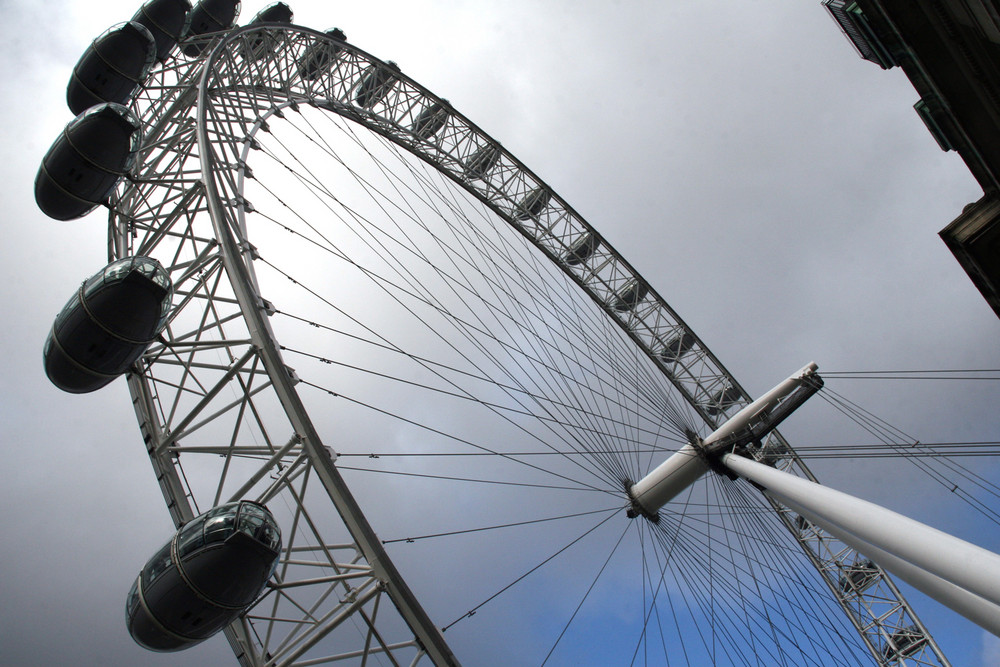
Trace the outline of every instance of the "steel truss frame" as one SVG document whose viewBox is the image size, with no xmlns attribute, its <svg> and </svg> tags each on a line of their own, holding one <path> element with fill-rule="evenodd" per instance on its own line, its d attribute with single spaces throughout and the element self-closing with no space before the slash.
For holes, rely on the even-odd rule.
<svg viewBox="0 0 1000 667">
<path fill-rule="evenodd" d="M 458 664 L 442 637 L 399 576 L 338 473 L 333 452 L 322 443 L 295 391 L 296 375 L 284 362 L 267 319 L 274 307 L 258 292 L 253 266 L 255 254 L 243 217 L 253 206 L 243 196 L 247 154 L 271 122 L 306 105 L 339 114 L 395 142 L 440 171 L 494 211 L 569 275 L 654 361 L 711 429 L 751 400 L 749 395 L 666 302 L 585 220 L 523 164 L 443 100 L 373 56 L 315 31 L 295 26 L 257 25 L 207 37 L 203 55 L 189 61 L 177 53 L 153 73 L 131 106 L 144 123 L 144 143 L 134 178 L 115 193 L 109 224 L 109 258 L 140 254 L 158 257 L 175 281 L 176 300 L 168 329 L 134 368 L 128 380 L 142 436 L 173 522 L 179 526 L 212 504 L 243 497 L 284 507 L 285 548 L 274 583 L 256 606 L 225 631 L 242 665 L 324 664 L 382 654 L 394 664 L 415 664 L 426 656 L 436 664 Z M 949 665 L 885 571 L 820 529 L 772 501 L 772 505 L 860 633 L 878 665 Z M 776 430 L 754 452 L 755 459 L 811 480 L 815 477 Z M 362 106 L 358 102 L 358 89 L 376 72 L 386 81 Z M 304 77 L 302 64 L 322 53 L 323 69 Z M 920 635 L 905 651 L 894 642 L 908 632 Z M 215 486 L 210 498 L 193 491 L 198 486 Z"/>
</svg>

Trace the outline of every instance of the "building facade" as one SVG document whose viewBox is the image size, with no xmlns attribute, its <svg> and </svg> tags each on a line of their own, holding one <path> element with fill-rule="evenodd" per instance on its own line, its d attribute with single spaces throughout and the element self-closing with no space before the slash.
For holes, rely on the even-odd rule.
<svg viewBox="0 0 1000 667">
<path fill-rule="evenodd" d="M 824 5 L 862 57 L 885 69 L 900 68 L 908 77 L 919 96 L 914 108 L 942 150 L 958 152 L 985 193 L 979 201 L 969 204 L 962 213 L 939 233 L 996 314 L 1000 317 L 1000 2 L 985 0 L 823 0 Z"/>
</svg>

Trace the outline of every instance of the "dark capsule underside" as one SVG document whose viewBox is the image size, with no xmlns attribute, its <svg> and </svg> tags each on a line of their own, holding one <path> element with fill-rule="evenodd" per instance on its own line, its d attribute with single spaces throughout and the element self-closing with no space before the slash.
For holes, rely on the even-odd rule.
<svg viewBox="0 0 1000 667">
<path fill-rule="evenodd" d="M 234 25 L 240 12 L 241 4 L 239 0 L 202 0 L 194 6 L 189 15 L 190 20 L 183 38 L 185 39 L 229 29 Z M 189 44 L 182 46 L 182 52 L 189 57 L 197 57 L 207 45 L 203 42 Z"/>
<path fill-rule="evenodd" d="M 171 651 L 189 647 L 213 635 L 237 618 L 261 593 L 276 566 L 280 549 L 280 531 L 273 517 L 263 506 L 248 502 L 224 504 L 189 522 L 159 551 L 149 560 L 133 585 L 127 600 L 127 627 L 134 641 L 153 651 Z"/>
<path fill-rule="evenodd" d="M 564 256 L 564 261 L 571 266 L 575 266 L 581 264 L 590 258 L 600 245 L 600 240 L 593 232 L 587 232 L 571 245 Z"/>
<path fill-rule="evenodd" d="M 267 23 L 290 24 L 293 19 L 293 14 L 288 5 L 282 2 L 276 2 L 266 7 L 256 14 L 248 25 L 262 24 Z M 245 57 L 251 60 L 256 60 L 262 58 L 270 51 L 274 50 L 277 45 L 274 37 L 268 34 L 262 33 L 252 34 L 247 37 Z"/>
<path fill-rule="evenodd" d="M 374 66 L 362 79 L 357 91 L 355 98 L 358 105 L 364 108 L 369 109 L 384 98 L 389 92 L 397 81 L 395 74 L 399 69 L 395 63 L 388 61 L 385 66 Z"/>
<path fill-rule="evenodd" d="M 339 45 L 330 43 L 326 41 L 321 41 L 313 44 L 307 48 L 298 64 L 299 75 L 305 80 L 310 81 L 314 80 L 327 68 L 331 65 L 343 48 Z M 330 37 L 341 42 L 346 40 L 346 35 L 339 29 L 335 28 L 324 33 Z"/>
<path fill-rule="evenodd" d="M 412 129 L 415 135 L 421 139 L 426 140 L 430 139 L 444 128 L 448 120 L 449 114 L 447 110 L 442 104 L 434 103 L 423 110 L 414 121 Z"/>
<path fill-rule="evenodd" d="M 71 122 L 45 155 L 35 181 L 35 195 L 38 206 L 46 215 L 59 220 L 68 220 L 83 216 L 105 201 L 118 182 L 131 168 L 141 140 L 139 121 L 123 106 L 114 103 L 100 105 L 87 110 Z"/>
<path fill-rule="evenodd" d="M 190 0 L 149 0 L 136 13 L 132 21 L 141 24 L 149 30 L 156 42 L 156 57 L 158 61 L 163 61 L 185 32 L 190 18 L 191 5 Z"/>
<path fill-rule="evenodd" d="M 465 168 L 465 172 L 468 178 L 475 180 L 483 179 L 496 165 L 501 155 L 501 151 L 499 147 L 491 144 L 486 144 L 480 148 L 466 161 Z"/>
<path fill-rule="evenodd" d="M 156 261 L 141 256 L 116 261 L 85 282 L 58 315 L 46 341 L 43 354 L 45 373 L 58 388 L 71 393 L 85 393 L 101 388 L 126 371 L 144 351 L 163 327 L 169 310 L 172 292 L 168 276 Z"/>
<path fill-rule="evenodd" d="M 643 283 L 637 279 L 633 279 L 623 286 L 617 294 L 612 307 L 619 312 L 625 312 L 633 309 L 648 293 L 648 287 Z"/>
<path fill-rule="evenodd" d="M 127 103 L 144 80 L 155 61 L 156 53 L 155 40 L 148 30 L 138 23 L 128 22 L 111 28 L 95 40 L 84 53 L 73 70 L 67 89 L 67 103 L 73 114 L 79 114 L 91 107 L 104 102 Z"/>
</svg>

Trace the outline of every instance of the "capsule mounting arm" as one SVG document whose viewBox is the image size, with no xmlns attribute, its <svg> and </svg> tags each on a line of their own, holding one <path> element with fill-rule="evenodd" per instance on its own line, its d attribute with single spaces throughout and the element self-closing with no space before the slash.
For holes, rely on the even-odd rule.
<svg viewBox="0 0 1000 667">
<path fill-rule="evenodd" d="M 655 521 L 660 508 L 692 484 L 710 469 L 726 470 L 716 462 L 723 453 L 741 448 L 764 437 L 822 386 L 822 380 L 816 372 L 817 364 L 810 363 L 765 394 L 742 409 L 703 440 L 692 434 L 690 441 L 645 477 L 628 488 L 631 505 L 628 514 L 633 517 L 640 515 Z"/>
</svg>

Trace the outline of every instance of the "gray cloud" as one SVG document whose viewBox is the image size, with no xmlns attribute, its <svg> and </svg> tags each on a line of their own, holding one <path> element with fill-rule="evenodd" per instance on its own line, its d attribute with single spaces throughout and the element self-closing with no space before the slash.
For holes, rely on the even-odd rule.
<svg viewBox="0 0 1000 667">
<path fill-rule="evenodd" d="M 625 1 L 584 3 L 481 2 L 473 9 L 463 3 L 295 3 L 297 22 L 321 29 L 338 24 L 359 47 L 399 62 L 405 72 L 451 101 L 532 168 L 603 233 L 682 315 L 751 392 L 763 391 L 811 358 L 830 370 L 922 368 L 1000 368 L 999 322 L 935 234 L 981 193 L 957 155 L 941 153 L 910 107 L 917 97 L 900 71 L 885 72 L 857 58 L 817 2 L 769 7 L 728 2 L 664 3 Z M 90 38 L 134 13 L 137 3 L 35 3 L 3 1 L 2 88 L 8 102 L 0 111 L 4 215 L 0 298 L 7 311 L 0 411 L 7 474 L 2 489 L 4 539 L 0 540 L 0 654 L 6 664 L 217 664 L 231 654 L 220 637 L 180 657 L 149 654 L 132 644 L 124 628 L 124 596 L 138 567 L 170 534 L 170 525 L 139 438 L 123 381 L 89 397 L 67 396 L 48 384 L 41 370 L 40 349 L 52 318 L 78 283 L 105 264 L 106 234 L 103 213 L 63 225 L 44 218 L 32 202 L 32 181 L 42 154 L 68 119 L 63 92 L 70 69 Z M 830 384 L 923 441 L 996 439 L 996 389 L 988 385 L 842 382 Z M 918 509 L 997 550 L 996 530 L 984 536 L 976 520 L 930 498 L 923 504 L 903 492 L 920 477 L 884 462 L 864 466 L 840 461 L 816 466 L 824 477 L 881 502 Z M 977 630 L 930 602 L 920 613 L 956 665 L 989 660 L 996 648 Z M 829 444 L 824 406 L 810 407 L 799 426 L 788 424 L 793 442 Z M 258 9 L 247 3 L 244 19 Z"/>
</svg>

